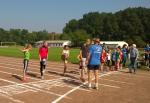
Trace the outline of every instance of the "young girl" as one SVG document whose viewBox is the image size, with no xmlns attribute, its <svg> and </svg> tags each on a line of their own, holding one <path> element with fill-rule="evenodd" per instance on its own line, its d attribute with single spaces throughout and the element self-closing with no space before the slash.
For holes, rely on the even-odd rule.
<svg viewBox="0 0 150 103">
<path fill-rule="evenodd" d="M 64 70 L 63 75 L 65 75 L 67 69 L 67 65 L 70 52 L 69 51 L 69 47 L 66 45 L 65 45 L 62 51 L 62 53 L 61 57 L 64 63 Z"/>
<path fill-rule="evenodd" d="M 84 64 L 83 64 L 81 52 L 80 52 L 78 56 L 77 57 L 78 61 L 79 59 L 79 63 L 80 75 L 80 80 L 83 82 L 85 82 L 84 75 Z"/>
<path fill-rule="evenodd" d="M 107 62 L 108 70 L 110 70 L 110 66 L 111 58 L 111 50 L 109 49 L 107 53 Z"/>
<path fill-rule="evenodd" d="M 43 43 L 41 47 L 39 49 L 39 53 L 40 65 L 41 79 L 44 79 L 44 73 L 46 66 L 46 61 L 48 58 L 48 49 L 47 42 L 45 41 L 43 41 Z"/>
<path fill-rule="evenodd" d="M 112 66 L 112 70 L 115 70 L 115 66 L 116 56 L 116 48 L 115 48 L 111 55 Z"/>
<path fill-rule="evenodd" d="M 116 51 L 117 49 L 116 54 L 116 63 L 115 64 L 116 70 L 120 69 L 120 65 L 122 58 L 122 54 L 120 48 L 121 47 L 117 47 Z"/>
<path fill-rule="evenodd" d="M 27 44 L 26 46 L 22 51 L 24 54 L 24 58 L 23 65 L 24 63 L 23 76 L 23 81 L 26 81 L 27 79 L 26 75 L 27 73 L 28 65 L 30 57 L 30 52 L 28 51 L 30 51 L 32 47 L 31 44 Z"/>
<path fill-rule="evenodd" d="M 101 55 L 100 60 L 101 64 L 101 68 L 100 66 L 101 69 L 101 72 L 104 72 L 104 65 L 106 61 L 106 53 L 105 49 L 103 49 Z"/>
</svg>

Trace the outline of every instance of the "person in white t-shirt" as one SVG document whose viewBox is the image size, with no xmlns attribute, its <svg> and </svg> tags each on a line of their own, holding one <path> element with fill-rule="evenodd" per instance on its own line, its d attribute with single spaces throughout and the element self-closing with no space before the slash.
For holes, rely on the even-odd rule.
<svg viewBox="0 0 150 103">
<path fill-rule="evenodd" d="M 62 53 L 61 57 L 64 63 L 64 70 L 63 75 L 65 75 L 67 69 L 67 65 L 70 52 L 69 49 L 68 45 L 65 45 L 62 51 Z"/>
</svg>

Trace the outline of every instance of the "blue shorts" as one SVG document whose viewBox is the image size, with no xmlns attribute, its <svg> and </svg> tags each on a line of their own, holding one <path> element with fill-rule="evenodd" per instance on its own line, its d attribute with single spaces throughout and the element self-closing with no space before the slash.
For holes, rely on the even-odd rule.
<svg viewBox="0 0 150 103">
<path fill-rule="evenodd" d="M 88 65 L 87 68 L 88 66 L 88 70 L 99 70 L 100 65 Z"/>
</svg>

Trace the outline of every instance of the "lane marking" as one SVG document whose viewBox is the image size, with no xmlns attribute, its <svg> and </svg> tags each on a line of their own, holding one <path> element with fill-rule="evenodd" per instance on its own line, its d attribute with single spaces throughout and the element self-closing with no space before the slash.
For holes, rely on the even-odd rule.
<svg viewBox="0 0 150 103">
<path fill-rule="evenodd" d="M 54 95 L 59 97 L 62 96 L 62 95 L 52 92 L 45 90 L 41 90 L 43 89 L 36 87 L 38 88 L 33 87 L 29 84 L 20 84 L 16 82 L 11 81 L 0 78 L 0 80 L 6 81 L 6 82 L 14 84 L 13 86 L 17 86 L 15 87 L 20 86 L 23 88 L 25 88 L 29 91 L 32 90 L 34 92 L 41 92 Z M 10 87 L 10 85 L 6 86 L 1 86 L 0 89 L 1 87 L 1 91 L 0 92 L 3 93 L 4 93 L 7 94 L 8 92 L 5 93 L 5 91 L 3 92 L 3 89 L 7 87 Z M 69 99 L 71 98 L 67 97 L 65 98 Z M 9 95 L 7 96 L 12 96 L 10 95 Z M 44 82 L 43 81 L 43 83 L 44 83 Z M 11 86 L 12 86 L 12 85 L 11 84 Z M 7 89 L 7 91 L 8 91 L 8 90 Z"/>
<path fill-rule="evenodd" d="M 100 84 L 98 85 L 109 87 L 119 89 L 121 87 L 115 86 L 104 84 Z"/>
<path fill-rule="evenodd" d="M 47 61 L 47 64 L 50 65 L 55 65 L 53 66 L 57 65 L 60 67 L 64 67 L 63 64 L 63 62 L 58 62 L 54 63 L 54 62 Z M 29 64 L 30 66 L 30 64 L 35 65 L 33 64 L 38 65 L 40 64 L 39 61 L 34 60 L 30 60 Z M 17 64 L 16 63 L 17 62 L 12 62 L 15 60 L 13 59 L 18 59 L 18 58 L 10 59 L 2 58 L 2 60 L 7 61 L 13 63 Z M 79 66 L 75 65 L 74 65 L 70 63 L 67 65 L 70 65 L 71 68 L 77 68 Z M 18 60 L 15 61 L 20 62 L 18 64 L 22 64 L 21 60 L 22 61 L 24 60 L 22 59 Z M 58 64 L 59 64 L 60 65 L 58 65 Z"/>
<path fill-rule="evenodd" d="M 0 72 L 1 73 L 2 73 L 10 75 L 14 75 L 20 77 L 24 78 L 23 77 L 22 75 L 17 75 L 19 74 L 12 73 L 1 71 Z M 29 78 L 33 80 L 39 80 L 41 79 L 37 79 L 32 77 L 26 77 Z"/>
<path fill-rule="evenodd" d="M 6 68 L 11 70 L 20 71 L 21 73 L 22 70 L 9 67 L 1 66 L 0 67 L 2 68 Z M 29 71 L 26 73 L 32 73 L 40 75 L 40 73 L 38 72 Z M 61 76 L 56 76 L 47 74 L 43 74 L 46 76 L 53 77 L 59 77 Z M 39 79 L 31 77 L 27 77 L 29 78 L 37 80 L 39 80 Z M 13 73 L 12 72 L 12 74 L 13 74 Z"/>
<path fill-rule="evenodd" d="M 51 102 L 53 103 L 57 103 L 58 102 L 65 97 L 73 92 L 77 90 L 81 87 L 88 83 L 89 82 L 86 82 L 78 86 L 67 92 L 63 95 L 60 97 L 59 97 L 53 101 Z M 113 72 L 109 72 L 111 73 L 103 74 L 99 77 L 102 77 L 108 75 L 113 74 Z"/>
<path fill-rule="evenodd" d="M 25 103 L 22 101 L 18 100 L 6 95 L 2 94 L 0 95 L 16 103 Z M 11 103 L 11 102 L 10 101 L 10 103 Z"/>
<path fill-rule="evenodd" d="M 55 72 L 61 74 L 62 74 L 62 72 L 56 71 L 55 71 L 49 67 L 46 68 L 46 69 L 46 72 L 53 71 L 51 72 Z M 8 67 L 4 66 L 0 66 L 1 67 L 5 68 L 12 69 L 19 71 L 23 71 L 22 70 Z M 6 65 L 14 67 L 18 67 L 22 68 L 23 67 L 16 65 L 4 64 L 2 65 Z M 59 77 L 61 76 L 56 76 L 48 74 L 44 74 L 44 75 L 52 77 Z M 35 72 L 28 70 L 28 72 L 37 74 L 41 75 L 40 74 L 39 72 Z M 72 76 L 76 76 L 78 74 L 72 74 Z M 32 68 L 34 70 L 38 70 L 33 68 Z M 47 70 L 47 69 L 51 69 L 49 70 Z M 0 62 L 0 64 L 1 64 L 1 63 Z M 56 69 L 56 66 L 55 67 Z"/>
</svg>

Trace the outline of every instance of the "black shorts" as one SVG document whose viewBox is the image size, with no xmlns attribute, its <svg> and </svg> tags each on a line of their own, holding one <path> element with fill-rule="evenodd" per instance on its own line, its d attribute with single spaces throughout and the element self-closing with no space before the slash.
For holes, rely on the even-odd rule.
<svg viewBox="0 0 150 103">
<path fill-rule="evenodd" d="M 115 66 L 115 61 L 112 60 L 112 66 Z"/>
<path fill-rule="evenodd" d="M 101 65 L 88 65 L 88 70 L 98 70 L 100 66 Z"/>
<path fill-rule="evenodd" d="M 149 59 L 149 55 L 147 54 L 145 54 L 145 60 L 148 60 Z"/>
</svg>

